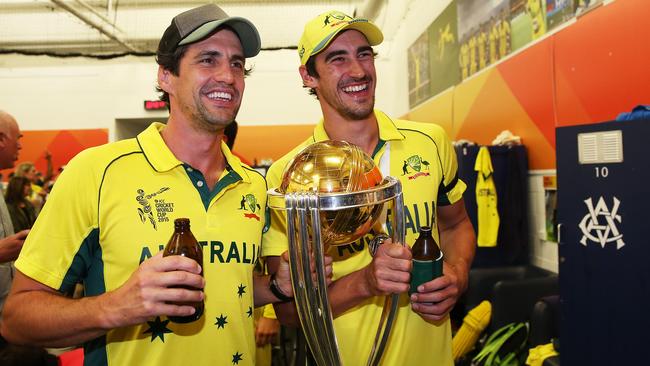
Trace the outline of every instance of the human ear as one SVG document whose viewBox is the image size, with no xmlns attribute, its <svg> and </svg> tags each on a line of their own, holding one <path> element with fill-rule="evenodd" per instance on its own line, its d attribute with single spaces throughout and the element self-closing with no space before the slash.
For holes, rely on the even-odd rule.
<svg viewBox="0 0 650 366">
<path fill-rule="evenodd" d="M 161 66 L 159 66 L 157 78 L 158 78 L 158 86 L 163 90 L 169 93 L 171 76 L 171 72 Z"/>
<path fill-rule="evenodd" d="M 299 68 L 299 72 L 301 76 L 303 83 L 304 87 L 314 88 L 318 85 L 317 80 L 314 76 L 309 75 L 309 74 L 305 65 L 301 65 Z"/>
</svg>

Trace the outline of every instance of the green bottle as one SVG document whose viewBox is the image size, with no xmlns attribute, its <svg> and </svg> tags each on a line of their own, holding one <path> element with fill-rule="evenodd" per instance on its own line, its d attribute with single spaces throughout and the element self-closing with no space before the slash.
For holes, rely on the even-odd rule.
<svg viewBox="0 0 650 366">
<path fill-rule="evenodd" d="M 413 266 L 411 274 L 411 278 L 409 294 L 417 293 L 417 287 L 422 284 L 430 281 L 442 275 L 442 254 L 431 232 L 431 228 L 423 225 L 420 229 L 420 233 L 412 248 L 412 260 Z"/>
</svg>

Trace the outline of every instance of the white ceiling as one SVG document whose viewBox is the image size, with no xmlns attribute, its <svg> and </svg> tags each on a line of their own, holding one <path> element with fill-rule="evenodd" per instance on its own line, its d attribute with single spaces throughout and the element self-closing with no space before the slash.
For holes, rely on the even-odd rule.
<svg viewBox="0 0 650 366">
<path fill-rule="evenodd" d="M 107 56 L 126 53 L 151 54 L 155 52 L 159 38 L 174 16 L 182 11 L 210 2 L 208 0 L 39 0 L 0 0 L 0 54 L 9 52 Z M 335 9 L 372 19 L 382 27 L 387 41 L 407 12 L 410 0 L 336 0 L 329 1 L 265 0 L 220 0 L 214 2 L 221 6 L 228 14 L 242 16 L 251 20 L 257 27 L 261 36 L 263 49 L 294 48 L 306 22 L 316 15 L 328 10 Z"/>
</svg>

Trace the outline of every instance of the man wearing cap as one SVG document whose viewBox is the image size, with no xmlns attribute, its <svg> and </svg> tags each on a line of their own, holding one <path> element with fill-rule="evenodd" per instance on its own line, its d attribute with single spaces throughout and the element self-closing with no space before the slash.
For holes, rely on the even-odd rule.
<svg viewBox="0 0 650 366">
<path fill-rule="evenodd" d="M 306 24 L 298 49 L 301 64 L 299 70 L 304 85 L 319 101 L 323 116 L 312 137 L 272 165 L 267 175 L 268 187 L 279 187 L 282 172 L 292 157 L 305 146 L 323 140 L 344 140 L 356 144 L 372 157 L 384 175 L 390 175 L 400 180 L 404 191 L 406 243 L 412 245 L 417 237 L 420 226 L 430 225 L 444 254 L 444 275 L 418 287 L 415 294 L 408 296 L 411 262 L 410 249 L 387 241 L 379 247 L 374 257 L 370 255 L 366 244 L 372 235 L 350 244 L 331 248 L 329 253 L 334 257 L 334 281 L 328 290 L 335 321 L 335 327 L 343 365 L 364 365 L 371 351 L 385 296 L 391 293 L 401 293 L 397 316 L 382 359 L 382 365 L 452 365 L 450 324 L 448 314 L 467 285 L 467 276 L 474 253 L 475 234 L 466 214 L 462 196 L 466 185 L 457 178 L 457 167 L 454 151 L 443 129 L 436 125 L 393 119 L 374 108 L 375 88 L 377 81 L 372 47 L 383 41 L 382 31 L 366 19 L 355 19 L 334 10 L 320 15 Z M 269 267 L 272 274 L 280 262 L 279 255 L 287 249 L 285 214 L 271 210 L 271 229 L 264 235 L 263 253 L 269 257 Z M 296 321 L 294 303 L 276 304 L 275 309 L 282 322 Z"/>
<path fill-rule="evenodd" d="M 157 53 L 159 89 L 171 108 L 167 125 L 155 123 L 135 138 L 83 151 L 67 165 L 33 229 L 16 264 L 17 271 L 12 290 L 5 306 L 2 334 L 13 343 L 62 347 L 84 343 L 86 365 L 254 365 L 255 349 L 253 307 L 274 301 L 292 294 L 286 261 L 275 278 L 253 275 L 253 268 L 259 253 L 265 221 L 266 184 L 263 177 L 233 156 L 222 139 L 224 128 L 235 119 L 244 92 L 245 59 L 256 55 L 261 47 L 256 28 L 246 19 L 228 16 L 216 5 L 211 4 L 187 11 L 175 17 L 161 39 Z M 162 257 L 161 251 L 173 233 L 174 218 L 190 217 L 192 232 L 204 249 L 203 266 L 184 256 Z M 204 314 L 198 320 L 185 324 L 170 322 L 169 316 L 187 316 L 194 313 L 194 308 L 180 303 L 205 301 Z M 86 297 L 72 300 L 64 296 L 79 282 L 84 282 Z"/>
</svg>

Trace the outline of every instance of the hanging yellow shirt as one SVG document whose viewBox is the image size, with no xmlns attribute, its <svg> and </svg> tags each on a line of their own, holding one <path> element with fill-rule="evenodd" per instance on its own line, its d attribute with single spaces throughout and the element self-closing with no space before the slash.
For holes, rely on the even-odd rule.
<svg viewBox="0 0 650 366">
<path fill-rule="evenodd" d="M 480 148 L 479 152 L 477 156 L 474 169 L 478 172 L 477 176 L 476 191 L 476 197 L 478 212 L 478 247 L 492 247 L 496 246 L 499 226 L 499 217 L 497 209 L 497 197 L 495 185 L 493 179 L 493 169 L 488 148 L 484 146 Z"/>
</svg>

